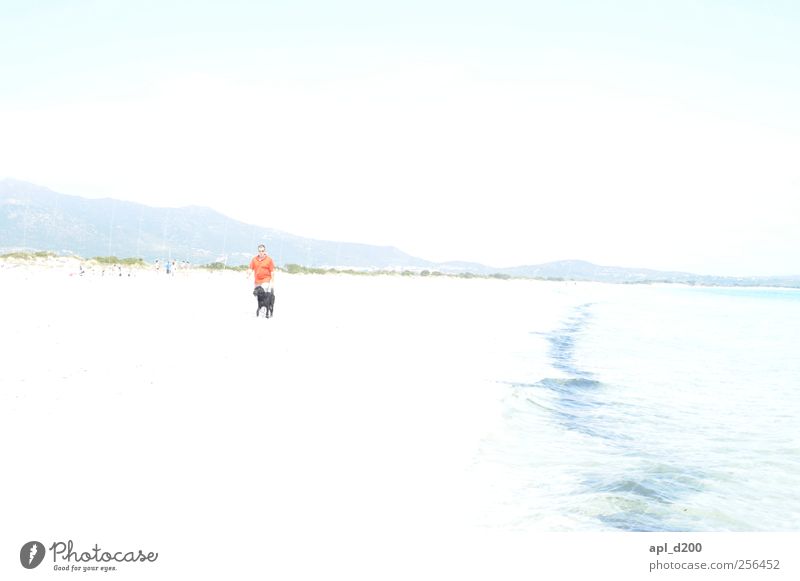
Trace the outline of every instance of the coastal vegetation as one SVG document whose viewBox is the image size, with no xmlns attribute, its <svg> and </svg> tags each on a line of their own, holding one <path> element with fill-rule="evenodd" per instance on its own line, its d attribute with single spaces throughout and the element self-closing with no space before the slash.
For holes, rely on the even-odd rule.
<svg viewBox="0 0 800 581">
<path fill-rule="evenodd" d="M 631 274 L 621 268 L 622 275 L 608 280 L 601 276 L 584 273 L 567 273 L 557 276 L 524 272 L 516 273 L 499 272 L 491 273 L 479 273 L 467 271 L 397 268 L 360 268 L 307 266 L 295 263 L 287 263 L 277 267 L 277 270 L 291 274 L 373 276 L 432 277 L 442 277 L 466 279 L 533 280 L 556 282 L 567 282 L 590 281 L 630 285 L 667 284 L 681 284 L 700 287 L 749 287 L 800 288 L 800 277 L 717 277 L 693 275 L 683 275 L 672 277 L 667 273 L 652 271 L 645 274 Z M 92 265 L 146 269 L 158 265 L 155 261 L 149 262 L 140 257 L 97 256 L 87 259 L 71 253 L 58 253 L 50 250 L 24 251 L 17 250 L 0 254 L 0 261 L 27 262 L 39 263 L 54 260 L 58 261 L 73 260 Z M 220 261 L 203 264 L 193 264 L 181 260 L 181 266 L 215 272 L 229 271 L 244 272 L 248 270 L 248 264 L 229 265 Z"/>
<path fill-rule="evenodd" d="M 291 263 L 276 268 L 276 270 L 292 274 L 329 275 L 375 276 L 430 277 L 441 277 L 471 279 L 497 279 L 504 280 L 522 278 L 500 273 L 486 275 L 469 272 L 450 273 L 434 270 L 382 269 L 325 268 L 313 267 Z M 93 262 L 105 266 L 121 266 L 141 268 L 147 268 L 153 265 L 140 258 L 128 257 L 122 258 L 115 256 L 96 256 L 89 259 L 85 259 L 79 256 L 72 255 L 68 257 L 84 262 Z M 0 255 L 0 259 L 12 259 L 24 261 L 35 261 L 39 259 L 56 259 L 65 257 L 51 251 L 37 251 L 35 252 L 12 252 Z M 215 272 L 224 271 L 244 272 L 248 270 L 248 264 L 228 265 L 222 262 L 217 261 L 192 267 Z M 563 280 L 542 277 L 537 280 Z"/>
<path fill-rule="evenodd" d="M 244 271 L 248 270 L 248 265 L 239 265 L 229 266 L 224 263 L 220 262 L 214 262 L 209 264 L 199 265 L 198 267 L 206 270 L 217 271 L 222 271 L 226 270 L 233 271 Z"/>
<path fill-rule="evenodd" d="M 20 251 L 16 252 L 11 252 L 0 255 L 0 258 L 5 259 L 31 260 L 51 258 L 58 258 L 57 254 L 53 252 L 47 251 L 23 252 Z"/>
<path fill-rule="evenodd" d="M 91 260 L 104 265 L 111 265 L 132 266 L 145 267 L 149 265 L 141 258 L 119 258 L 115 256 L 98 256 L 91 258 Z"/>
<path fill-rule="evenodd" d="M 290 263 L 275 268 L 276 270 L 291 274 L 314 275 L 340 275 L 363 276 L 439 277 L 468 279 L 527 280 L 560 281 L 570 280 L 562 277 L 531 277 L 515 276 L 504 273 L 480 274 L 467 271 L 457 273 L 426 269 L 421 270 L 399 269 L 380 269 L 328 268 L 306 266 L 294 263 Z M 108 256 L 97 256 L 87 259 L 74 255 L 68 257 L 84 262 L 94 262 L 104 266 L 122 266 L 140 268 L 150 268 L 155 263 L 148 263 L 143 258 Z M 0 255 L 0 259 L 14 259 L 24 261 L 35 261 L 39 259 L 55 259 L 64 257 L 52 251 L 36 251 L 34 252 L 12 252 Z M 195 268 L 215 272 L 229 271 L 238 272 L 245 272 L 249 268 L 247 264 L 229 265 L 222 262 L 216 261 L 211 263 L 191 266 Z"/>
<path fill-rule="evenodd" d="M 279 269 L 291 274 L 315 274 L 319 275 L 334 274 L 342 274 L 360 276 L 369 276 L 438 277 L 465 278 L 481 278 L 485 279 L 492 278 L 504 280 L 514 278 L 510 275 L 498 273 L 488 275 L 476 274 L 471 272 L 449 273 L 439 271 L 423 270 L 414 270 L 364 269 L 328 268 L 309 267 L 296 264 L 287 264 Z"/>
</svg>

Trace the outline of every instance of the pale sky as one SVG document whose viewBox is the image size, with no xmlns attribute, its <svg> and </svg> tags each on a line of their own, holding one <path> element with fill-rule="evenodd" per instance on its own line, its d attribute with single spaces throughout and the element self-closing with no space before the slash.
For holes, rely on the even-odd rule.
<svg viewBox="0 0 800 581">
<path fill-rule="evenodd" d="M 800 274 L 800 4 L 787 0 L 570 0 L 272 1 L 86 0 L 23 2 L 0 0 L 0 176 L 29 181 L 66 194 L 124 199 L 156 206 L 205 205 L 239 220 L 308 237 L 394 246 L 424 259 L 476 261 L 499 267 L 579 258 L 599 264 L 734 275 Z"/>
</svg>

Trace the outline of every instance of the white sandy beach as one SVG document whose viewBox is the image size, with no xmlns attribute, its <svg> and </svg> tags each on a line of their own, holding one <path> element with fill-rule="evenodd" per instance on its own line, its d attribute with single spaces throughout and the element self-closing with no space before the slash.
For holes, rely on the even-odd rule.
<svg viewBox="0 0 800 581">
<path fill-rule="evenodd" d="M 277 275 L 275 318 L 256 319 L 250 273 L 180 272 L 173 276 L 147 271 L 101 276 L 97 270 L 80 277 L 75 262 L 50 261 L 50 266 L 5 263 L 0 270 L 3 368 L 0 411 L 5 460 L 16 476 L 6 482 L 4 521 L 14 523 L 12 538 L 72 539 L 88 547 L 100 545 L 160 551 L 159 563 L 146 578 L 287 579 L 334 571 L 401 577 L 428 556 L 450 571 L 453 563 L 441 558 L 448 544 L 472 529 L 471 484 L 465 477 L 481 440 L 500 418 L 497 387 L 484 371 L 505 356 L 505 366 L 521 365 L 502 348 L 511 335 L 554 324 L 574 299 L 555 283 L 437 278 Z M 520 294 L 541 304 L 525 316 L 509 310 L 516 301 L 495 299 Z"/>
<path fill-rule="evenodd" d="M 748 356 L 774 352 L 765 341 L 787 346 L 793 325 L 771 326 L 767 334 L 730 325 L 724 351 L 717 351 L 716 323 L 750 302 L 746 289 L 726 301 L 708 291 L 553 282 L 426 277 L 277 274 L 275 318 L 256 318 L 250 273 L 234 272 L 132 270 L 129 277 L 93 269 L 80 277 L 76 260 L 50 259 L 36 263 L 0 261 L 2 368 L 0 376 L 0 435 L 5 472 L 0 543 L 13 549 L 30 540 L 74 542 L 77 551 L 158 551 L 157 562 L 125 564 L 112 574 L 115 579 L 530 579 L 542 570 L 537 559 L 547 555 L 551 575 L 577 545 L 586 558 L 569 561 L 569 574 L 589 576 L 599 566 L 616 570 L 621 553 L 647 559 L 637 538 L 597 532 L 652 525 L 664 531 L 677 530 L 792 530 L 791 509 L 781 500 L 797 481 L 786 448 L 793 419 L 780 411 L 793 405 L 783 371 L 756 392 L 730 391 L 720 400 L 713 387 L 720 376 L 727 386 L 759 365 Z M 49 554 L 37 571 L 24 571 L 16 554 L 1 566 L 1 579 L 62 575 Z M 665 300 L 690 314 L 672 326 L 658 312 Z M 646 565 L 629 558 L 617 579 L 637 579 Z M 798 315 L 794 307 L 765 311 L 756 320 Z M 611 384 L 579 383 L 593 371 Z M 731 477 L 760 465 L 758 479 Z M 536 531 L 576 531 L 572 536 L 543 536 Z M 691 372 L 677 377 L 668 368 L 687 365 Z M 720 361 L 703 373 L 715 354 Z"/>
</svg>

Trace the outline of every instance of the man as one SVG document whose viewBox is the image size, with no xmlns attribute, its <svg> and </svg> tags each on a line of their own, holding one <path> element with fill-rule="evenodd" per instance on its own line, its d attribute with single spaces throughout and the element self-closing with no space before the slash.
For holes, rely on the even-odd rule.
<svg viewBox="0 0 800 581">
<path fill-rule="evenodd" d="M 271 257 L 266 254 L 265 246 L 263 244 L 258 246 L 258 255 L 253 258 L 250 263 L 249 268 L 254 271 L 254 278 L 255 282 L 254 287 L 262 286 L 266 291 L 271 285 L 275 266 Z"/>
</svg>

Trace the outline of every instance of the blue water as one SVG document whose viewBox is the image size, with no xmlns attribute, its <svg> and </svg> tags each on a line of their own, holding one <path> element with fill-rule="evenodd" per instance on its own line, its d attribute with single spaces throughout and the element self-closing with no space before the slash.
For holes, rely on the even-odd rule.
<svg viewBox="0 0 800 581">
<path fill-rule="evenodd" d="M 476 477 L 485 479 L 481 524 L 519 530 L 724 531 L 800 531 L 800 409 L 800 290 L 697 288 L 674 286 L 589 285 L 572 291 L 574 298 L 555 327 L 530 329 L 527 357 L 541 365 L 526 376 L 519 369 L 497 371 L 504 393 L 504 417 L 498 429 L 485 439 L 475 469 Z"/>
</svg>

